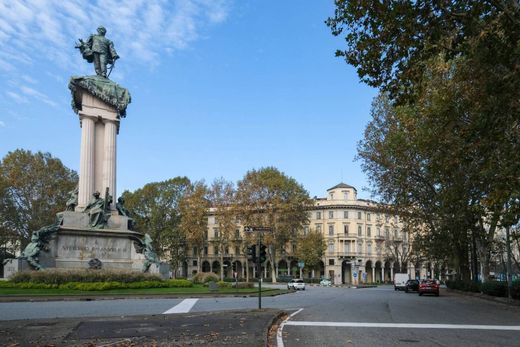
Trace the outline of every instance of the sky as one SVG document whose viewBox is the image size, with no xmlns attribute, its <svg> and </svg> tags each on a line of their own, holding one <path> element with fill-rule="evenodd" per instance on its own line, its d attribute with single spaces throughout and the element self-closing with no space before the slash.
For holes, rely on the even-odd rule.
<svg viewBox="0 0 520 347">
<path fill-rule="evenodd" d="M 100 0 L 94 1 L 72 0 L 0 0 L 0 159 L 15 149 L 49 152 L 70 168 L 78 171 L 81 134 L 78 117 L 72 110 L 68 82 L 71 75 L 95 75 L 93 64 L 86 63 L 74 45 L 79 38 L 87 39 L 100 24 L 107 28 L 107 37 L 113 41 L 120 58 L 116 63 L 110 78 L 130 91 L 132 101 L 121 124 L 117 141 L 117 195 L 125 190 L 136 190 L 145 184 L 185 175 L 193 181 L 205 180 L 207 184 L 220 177 L 237 183 L 248 170 L 273 166 L 301 183 L 311 196 L 325 196 L 327 189 L 341 182 L 356 186 L 359 197 L 369 198 L 368 181 L 355 158 L 357 145 L 370 118 L 370 105 L 377 91 L 359 82 L 355 69 L 333 55 L 335 50 L 343 47 L 343 39 L 333 36 L 324 21 L 335 13 L 333 0 Z"/>
</svg>

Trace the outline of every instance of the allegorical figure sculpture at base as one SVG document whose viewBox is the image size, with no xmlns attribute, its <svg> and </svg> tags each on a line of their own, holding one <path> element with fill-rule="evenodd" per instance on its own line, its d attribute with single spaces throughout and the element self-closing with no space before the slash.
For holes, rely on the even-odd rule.
<svg viewBox="0 0 520 347">
<path fill-rule="evenodd" d="M 34 269 L 39 270 L 42 268 L 39 261 L 38 257 L 41 251 L 48 251 L 48 243 L 52 235 L 58 231 L 62 222 L 61 218 L 58 218 L 55 224 L 49 226 L 43 227 L 33 233 L 31 237 L 31 241 L 25 248 L 20 257 L 22 259 L 26 259 L 27 261 Z"/>
<path fill-rule="evenodd" d="M 97 34 L 92 34 L 85 43 L 81 38 L 75 48 L 79 48 L 82 55 L 89 63 L 94 63 L 96 75 L 106 78 L 110 75 L 110 71 L 107 75 L 107 65 L 111 64 L 113 68 L 115 62 L 119 57 L 116 52 L 112 41 L 105 37 L 106 29 L 101 25 L 97 30 Z"/>
<path fill-rule="evenodd" d="M 153 264 L 160 265 L 160 261 L 158 256 L 153 247 L 152 243 L 152 239 L 149 234 L 145 234 L 144 240 L 140 240 L 136 245 L 139 253 L 143 253 L 145 259 L 143 265 L 142 272 L 148 272 L 151 265 Z"/>
</svg>

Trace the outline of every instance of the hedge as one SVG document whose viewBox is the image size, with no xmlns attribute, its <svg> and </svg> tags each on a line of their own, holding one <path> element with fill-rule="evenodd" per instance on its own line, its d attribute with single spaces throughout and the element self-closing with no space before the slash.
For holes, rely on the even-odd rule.
<svg viewBox="0 0 520 347">
<path fill-rule="evenodd" d="M 193 276 L 192 281 L 197 284 L 202 284 L 207 283 L 211 281 L 215 282 L 219 281 L 219 277 L 217 274 L 210 272 L 200 272 Z"/>
<path fill-rule="evenodd" d="M 168 280 L 166 281 L 153 281 L 131 282 L 118 282 L 114 281 L 104 282 L 70 282 L 58 284 L 52 284 L 32 282 L 18 282 L 6 281 L 0 282 L 0 288 L 40 289 L 62 289 L 86 291 L 98 291 L 118 289 L 135 289 L 158 288 L 185 288 L 194 286 L 192 282 L 187 280 Z"/>
<path fill-rule="evenodd" d="M 56 269 L 46 269 L 39 271 L 29 271 L 19 272 L 13 275 L 10 279 L 11 282 L 19 283 L 23 282 L 53 284 L 59 284 L 71 282 L 121 282 L 126 283 L 152 281 L 163 281 L 159 275 L 144 273 L 119 270 L 101 270 L 79 269 L 62 270 Z"/>
<path fill-rule="evenodd" d="M 492 296 L 503 297 L 507 297 L 507 282 L 499 281 L 490 281 L 482 283 L 477 283 L 469 281 L 462 281 L 459 280 L 455 281 L 446 281 L 447 288 L 454 289 L 472 292 L 481 292 L 488 295 Z M 520 299 L 520 281 L 513 281 L 512 286 L 512 299 Z"/>
</svg>

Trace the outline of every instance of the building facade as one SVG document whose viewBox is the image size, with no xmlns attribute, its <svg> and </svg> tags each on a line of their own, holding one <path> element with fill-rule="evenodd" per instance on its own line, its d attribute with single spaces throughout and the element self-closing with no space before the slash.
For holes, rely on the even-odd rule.
<svg viewBox="0 0 520 347">
<path fill-rule="evenodd" d="M 315 229 L 323 234 L 326 244 L 325 254 L 318 268 L 312 269 L 303 268 L 300 273 L 297 259 L 294 255 L 298 245 L 294 243 L 287 244 L 275 265 L 277 277 L 289 275 L 294 277 L 315 278 L 326 277 L 331 279 L 334 284 L 380 283 L 393 281 L 394 272 L 408 272 L 411 277 L 429 277 L 428 264 L 424 267 L 411 263 L 407 256 L 411 252 L 409 236 L 404 230 L 398 216 L 389 214 L 389 209 L 375 202 L 357 198 L 357 191 L 355 187 L 341 183 L 327 190 L 326 198 L 314 198 L 314 205 L 308 212 L 308 224 L 304 226 L 303 234 Z M 243 226 L 237 223 L 237 228 L 227 247 L 220 254 L 216 242 L 219 236 L 215 218 L 210 211 L 208 218 L 208 228 L 207 243 L 203 251 L 200 267 L 202 272 L 212 272 L 219 273 L 223 267 L 224 277 L 230 278 L 235 275 L 241 278 L 256 276 L 256 270 L 252 263 L 247 261 L 245 251 L 246 247 Z M 197 249 L 190 249 L 188 253 L 187 273 L 193 275 L 198 271 Z M 265 263 L 262 272 L 262 278 L 271 278 L 270 263 Z"/>
</svg>

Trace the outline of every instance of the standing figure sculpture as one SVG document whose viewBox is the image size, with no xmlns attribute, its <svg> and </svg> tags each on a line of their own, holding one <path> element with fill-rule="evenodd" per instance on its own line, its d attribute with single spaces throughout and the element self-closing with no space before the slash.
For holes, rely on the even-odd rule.
<svg viewBox="0 0 520 347">
<path fill-rule="evenodd" d="M 67 200 L 66 207 L 66 211 L 74 211 L 78 203 L 78 199 L 79 189 L 77 185 L 76 188 L 74 190 L 69 192 L 69 199 Z"/>
<path fill-rule="evenodd" d="M 89 63 L 94 63 L 96 75 L 106 78 L 110 75 L 110 71 L 107 76 L 107 65 L 109 64 L 113 65 L 119 57 L 116 52 L 112 41 L 105 37 L 106 29 L 101 25 L 97 30 L 97 34 L 91 35 L 85 43 L 81 38 L 75 48 L 79 48 L 82 55 Z"/>
</svg>

